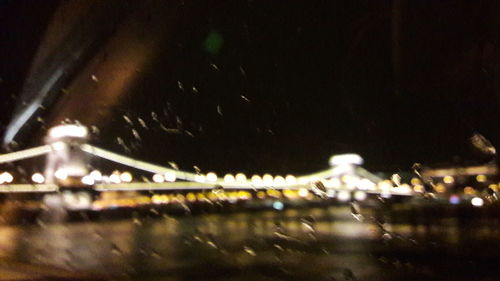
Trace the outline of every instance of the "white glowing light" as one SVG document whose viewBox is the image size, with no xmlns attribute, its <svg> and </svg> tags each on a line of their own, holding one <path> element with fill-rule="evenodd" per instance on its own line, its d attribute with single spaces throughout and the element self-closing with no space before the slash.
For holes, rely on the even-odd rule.
<svg viewBox="0 0 500 281">
<path fill-rule="evenodd" d="M 268 186 L 273 184 L 274 179 L 272 175 L 268 174 L 264 174 L 262 178 L 263 182 L 264 185 L 268 185 Z"/>
<path fill-rule="evenodd" d="M 358 201 L 364 201 L 367 197 L 367 196 L 366 192 L 358 190 L 354 194 L 354 199 Z"/>
<path fill-rule="evenodd" d="M 485 201 L 481 198 L 479 197 L 475 197 L 471 199 L 471 204 L 476 207 L 480 207 L 483 206 L 484 202 Z"/>
<path fill-rule="evenodd" d="M 93 185 L 95 182 L 94 178 L 92 176 L 88 175 L 85 176 L 81 178 L 81 182 L 86 185 Z"/>
<path fill-rule="evenodd" d="M 275 186 L 280 186 L 285 184 L 286 182 L 285 183 L 285 178 L 284 178 L 281 176 L 276 176 L 273 181 L 273 182 Z"/>
<path fill-rule="evenodd" d="M 365 178 L 366 179 L 361 179 L 358 183 L 358 188 L 362 190 L 374 190 L 376 186 L 376 184 L 370 180 Z"/>
<path fill-rule="evenodd" d="M 224 177 L 224 181 L 225 183 L 229 183 L 230 184 L 235 182 L 235 177 L 231 174 L 226 174 Z"/>
<path fill-rule="evenodd" d="M 206 179 L 209 182 L 216 182 L 217 180 L 217 175 L 213 172 L 209 172 L 208 174 L 207 172 Z"/>
<path fill-rule="evenodd" d="M 68 176 L 68 174 L 66 170 L 67 169 L 58 169 L 54 174 L 55 177 L 60 180 L 66 180 Z"/>
<path fill-rule="evenodd" d="M 131 173 L 129 172 L 124 172 L 120 174 L 120 179 L 122 182 L 126 182 L 127 183 L 131 182 L 133 178 Z"/>
<path fill-rule="evenodd" d="M 309 193 L 308 189 L 304 188 L 300 188 L 298 191 L 298 195 L 301 197 L 305 197 L 309 195 Z"/>
<path fill-rule="evenodd" d="M 198 174 L 196 174 L 194 179 L 196 182 L 203 183 L 205 182 L 206 178 L 204 175 Z"/>
<path fill-rule="evenodd" d="M 261 185 L 262 183 L 262 178 L 258 175 L 253 175 L 251 178 L 251 180 L 252 184 L 257 185 Z"/>
<path fill-rule="evenodd" d="M 347 201 L 351 199 L 351 193 L 348 191 L 342 190 L 338 192 L 337 197 L 339 201 L 343 201 L 343 202 Z"/>
<path fill-rule="evenodd" d="M 93 181 L 101 181 L 103 177 L 101 172 L 97 170 L 95 170 L 91 172 L 90 173 L 89 175 L 95 180 Z"/>
<path fill-rule="evenodd" d="M 168 172 L 164 174 L 164 177 L 165 181 L 170 182 L 175 182 L 176 180 L 176 174 L 173 172 Z"/>
<path fill-rule="evenodd" d="M 323 185 L 328 188 L 338 188 L 341 184 L 339 179 L 337 178 L 332 178 L 323 181 Z"/>
<path fill-rule="evenodd" d="M 40 173 L 34 173 L 31 178 L 33 182 L 38 183 L 40 184 L 44 182 L 45 180 L 44 176 Z"/>
<path fill-rule="evenodd" d="M 164 182 L 164 176 L 160 174 L 154 174 L 152 178 L 153 181 L 157 183 L 161 183 Z"/>
<path fill-rule="evenodd" d="M 285 178 L 285 182 L 290 185 L 291 185 L 295 184 L 297 180 L 295 176 L 291 175 L 287 175 Z"/>
<path fill-rule="evenodd" d="M 13 181 L 13 177 L 9 172 L 5 172 L 0 175 L 2 179 L 1 181 L 7 183 L 11 183 Z"/>
<path fill-rule="evenodd" d="M 334 198 L 336 194 L 336 190 L 332 189 L 328 189 L 326 192 L 326 195 L 330 198 Z"/>
<path fill-rule="evenodd" d="M 67 148 L 67 147 L 66 143 L 62 142 L 63 141 L 60 141 L 56 142 L 51 144 L 51 145 L 53 149 L 57 151 L 62 150 L 66 148 Z"/>
<path fill-rule="evenodd" d="M 329 162 L 331 166 L 346 165 L 362 165 L 363 161 L 362 157 L 357 154 L 344 154 L 340 155 L 335 155 L 331 157 Z"/>
<path fill-rule="evenodd" d="M 112 183 L 118 184 L 121 183 L 120 174 L 116 172 L 113 172 L 109 177 L 109 181 Z"/>
<path fill-rule="evenodd" d="M 83 138 L 87 137 L 88 133 L 88 131 L 86 127 L 78 125 L 73 124 L 69 124 L 67 125 L 61 125 L 54 127 L 49 130 L 49 135 L 52 139 L 53 138 L 72 137 Z"/>
<path fill-rule="evenodd" d="M 242 173 L 237 173 L 239 174 L 236 174 L 235 178 L 238 183 L 245 183 L 247 179 L 246 175 Z"/>
</svg>

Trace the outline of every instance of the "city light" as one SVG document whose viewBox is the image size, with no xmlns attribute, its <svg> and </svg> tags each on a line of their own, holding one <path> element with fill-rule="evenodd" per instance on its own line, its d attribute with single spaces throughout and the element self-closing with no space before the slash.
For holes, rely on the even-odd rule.
<svg viewBox="0 0 500 281">
<path fill-rule="evenodd" d="M 93 170 L 89 175 L 96 181 L 101 181 L 102 179 L 102 174 L 101 172 L 97 170 Z"/>
<path fill-rule="evenodd" d="M 268 174 L 264 174 L 262 178 L 263 182 L 264 185 L 268 186 L 272 186 L 274 181 L 274 179 L 272 175 Z"/>
<path fill-rule="evenodd" d="M 273 181 L 273 182 L 275 186 L 280 186 L 285 184 L 286 182 L 285 183 L 285 178 L 284 178 L 281 176 L 276 176 Z"/>
<path fill-rule="evenodd" d="M 131 173 L 129 172 L 124 172 L 120 174 L 120 179 L 122 182 L 126 182 L 127 183 L 131 182 L 133 178 Z"/>
<path fill-rule="evenodd" d="M 206 177 L 206 181 L 211 182 L 216 182 L 217 180 L 217 176 L 214 172 L 210 172 L 208 173 L 207 173 Z"/>
<path fill-rule="evenodd" d="M 67 169 L 58 169 L 54 174 L 55 177 L 60 180 L 66 180 L 68 176 L 68 174 L 66 170 Z"/>
<path fill-rule="evenodd" d="M 41 184 L 45 181 L 45 177 L 40 173 L 34 173 L 31 178 L 33 182 L 40 184 Z"/>
<path fill-rule="evenodd" d="M 479 197 L 475 197 L 471 199 L 471 204 L 476 207 L 480 207 L 483 206 L 484 202 L 485 201 L 481 198 Z"/>
<path fill-rule="evenodd" d="M 364 201 L 367 197 L 367 196 L 366 192 L 362 191 L 359 191 L 359 190 L 354 193 L 354 199 L 358 201 Z"/>
<path fill-rule="evenodd" d="M 451 184 L 454 183 L 454 178 L 451 176 L 446 176 L 443 178 L 443 182 L 447 184 Z"/>
<path fill-rule="evenodd" d="M 164 178 L 163 175 L 159 174 L 154 174 L 152 178 L 152 180 L 156 183 L 160 183 L 164 182 Z"/>
<path fill-rule="evenodd" d="M 487 179 L 488 178 L 484 175 L 477 175 L 476 178 L 477 182 L 485 182 Z"/>
<path fill-rule="evenodd" d="M 290 185 L 296 184 L 296 180 L 297 181 L 295 176 L 291 175 L 287 175 L 285 178 L 285 182 Z"/>
<path fill-rule="evenodd" d="M 251 177 L 251 181 L 253 185 L 261 185 L 262 183 L 262 178 L 258 175 L 254 175 Z"/>
<path fill-rule="evenodd" d="M 86 185 L 93 185 L 95 182 L 94 178 L 92 176 L 88 175 L 85 176 L 81 178 L 81 182 Z"/>
<path fill-rule="evenodd" d="M 165 181 L 170 182 L 175 182 L 176 180 L 176 174 L 173 172 L 166 172 L 164 175 L 164 177 Z"/>
<path fill-rule="evenodd" d="M 117 184 L 121 183 L 120 174 L 118 171 L 114 171 L 109 177 L 109 181 L 112 183 Z"/>
<path fill-rule="evenodd" d="M 231 174 L 226 174 L 224 177 L 224 182 L 230 184 L 234 183 L 235 181 L 235 177 Z"/>
<path fill-rule="evenodd" d="M 196 174 L 194 180 L 196 182 L 200 183 L 204 183 L 206 179 L 206 177 L 204 175 L 200 174 Z"/>
<path fill-rule="evenodd" d="M 245 183 L 247 179 L 246 175 L 242 173 L 237 173 L 235 177 L 236 181 L 239 183 Z"/>
<path fill-rule="evenodd" d="M 351 193 L 348 191 L 342 190 L 340 191 L 339 191 L 337 195 L 337 199 L 340 201 L 344 201 L 343 202 L 347 201 L 351 199 Z"/>
</svg>

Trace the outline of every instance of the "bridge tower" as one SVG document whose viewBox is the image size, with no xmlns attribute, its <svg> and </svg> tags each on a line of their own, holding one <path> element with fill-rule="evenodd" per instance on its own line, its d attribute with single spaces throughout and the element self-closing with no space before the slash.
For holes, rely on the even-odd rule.
<svg viewBox="0 0 500 281">
<path fill-rule="evenodd" d="M 52 146 L 52 150 L 47 154 L 45 170 L 45 175 L 46 183 L 54 183 L 63 186 L 76 186 L 81 185 L 81 178 L 88 174 L 88 155 L 80 149 L 80 146 L 88 141 L 88 129 L 84 126 L 76 124 L 63 124 L 50 128 L 45 139 L 45 143 Z"/>
</svg>

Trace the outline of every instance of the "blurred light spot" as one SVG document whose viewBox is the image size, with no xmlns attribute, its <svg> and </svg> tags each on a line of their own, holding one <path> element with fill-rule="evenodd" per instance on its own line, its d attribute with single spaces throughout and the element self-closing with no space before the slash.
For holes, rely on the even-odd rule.
<svg viewBox="0 0 500 281">
<path fill-rule="evenodd" d="M 89 175 L 88 175 L 81 177 L 81 182 L 86 185 L 93 185 L 95 183 L 94 178 Z"/>
<path fill-rule="evenodd" d="M 339 191 L 337 195 L 337 199 L 344 202 L 350 200 L 351 198 L 351 193 L 348 191 L 342 190 L 340 191 Z"/>
<path fill-rule="evenodd" d="M 102 179 L 102 175 L 100 171 L 96 170 L 92 171 L 89 175 L 96 181 L 101 181 Z"/>
<path fill-rule="evenodd" d="M 213 172 L 209 172 L 208 174 L 207 172 L 206 179 L 209 182 L 216 182 L 217 180 L 217 175 Z"/>
<path fill-rule="evenodd" d="M 45 180 L 44 176 L 40 173 L 34 173 L 31 178 L 33 182 L 38 183 L 40 184 L 44 182 Z"/>
<path fill-rule="evenodd" d="M 367 196 L 366 192 L 362 191 L 356 191 L 354 194 L 354 199 L 358 201 L 364 201 L 367 197 Z"/>
<path fill-rule="evenodd" d="M 235 182 L 235 179 L 233 175 L 231 174 L 226 174 L 224 177 L 224 181 L 225 183 L 229 183 L 230 184 Z"/>
<path fill-rule="evenodd" d="M 126 182 L 127 183 L 131 182 L 133 178 L 131 173 L 129 172 L 124 172 L 120 174 L 120 179 L 122 182 Z"/>
<path fill-rule="evenodd" d="M 482 198 L 478 197 L 475 197 L 471 199 L 471 204 L 476 207 L 480 207 L 483 206 L 484 202 Z"/>
<path fill-rule="evenodd" d="M 276 210 L 283 210 L 284 206 L 284 204 L 283 203 L 279 201 L 275 201 L 273 204 L 273 208 Z"/>
<path fill-rule="evenodd" d="M 476 178 L 477 182 L 485 182 L 487 179 L 488 178 L 484 175 L 477 175 Z"/>
<path fill-rule="evenodd" d="M 166 172 L 164 175 L 164 177 L 165 181 L 170 182 L 175 182 L 176 180 L 176 174 L 173 172 Z"/>
<path fill-rule="evenodd" d="M 474 188 L 469 186 L 468 186 L 464 188 L 464 194 L 471 195 L 475 194 L 476 192 Z"/>
<path fill-rule="evenodd" d="M 235 178 L 238 183 L 245 183 L 247 179 L 246 175 L 242 173 L 238 173 Z"/>
<path fill-rule="evenodd" d="M 204 46 L 206 51 L 211 54 L 215 55 L 219 53 L 223 45 L 224 40 L 221 34 L 215 31 L 211 31 L 207 36 L 204 42 Z"/>
<path fill-rule="evenodd" d="M 454 178 L 451 176 L 446 176 L 443 178 L 443 182 L 447 184 L 452 184 L 454 182 Z"/>
<path fill-rule="evenodd" d="M 67 179 L 68 175 L 66 170 L 64 169 L 58 169 L 54 174 L 55 177 L 60 180 L 64 180 Z"/>
<path fill-rule="evenodd" d="M 451 195 L 449 199 L 449 203 L 455 205 L 460 203 L 460 197 L 458 195 L 454 194 L 452 195 Z"/>
<path fill-rule="evenodd" d="M 157 183 L 160 183 L 164 182 L 164 178 L 163 175 L 159 174 L 154 174 L 152 178 L 153 181 Z"/>
</svg>

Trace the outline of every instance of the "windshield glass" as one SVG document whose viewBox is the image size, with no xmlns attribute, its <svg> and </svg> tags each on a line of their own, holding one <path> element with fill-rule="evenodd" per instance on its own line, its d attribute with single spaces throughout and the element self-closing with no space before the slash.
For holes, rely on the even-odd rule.
<svg viewBox="0 0 500 281">
<path fill-rule="evenodd" d="M 0 280 L 178 280 L 457 280 L 495 280 L 498 273 L 494 265 L 500 245 L 496 232 L 499 183 L 496 146 L 500 141 L 499 27 L 500 9 L 499 1 L 286 1 L 56 1 L 0 1 L 0 92 L 2 96 L 0 171 Z"/>
</svg>

